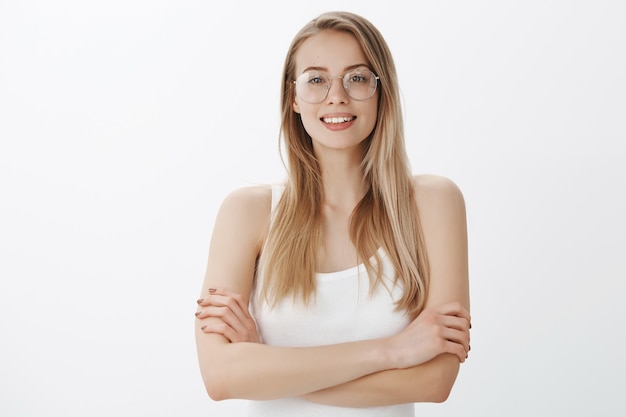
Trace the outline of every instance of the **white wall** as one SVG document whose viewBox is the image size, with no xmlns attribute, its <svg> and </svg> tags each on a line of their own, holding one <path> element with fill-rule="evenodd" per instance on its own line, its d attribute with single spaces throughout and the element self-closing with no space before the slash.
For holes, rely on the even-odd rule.
<svg viewBox="0 0 626 417">
<path fill-rule="evenodd" d="M 241 185 L 278 180 L 284 175 L 277 151 L 279 78 L 284 55 L 293 35 L 309 19 L 328 9 L 349 9 L 370 18 L 385 35 L 396 58 L 406 106 L 408 147 L 415 171 L 436 173 L 455 179 L 466 195 L 470 233 L 473 336 L 470 360 L 464 364 L 449 402 L 441 405 L 417 405 L 418 416 L 526 416 L 619 416 L 626 414 L 623 299 L 626 291 L 625 241 L 626 137 L 626 5 L 620 1 L 425 1 L 415 2 L 347 1 L 287 2 L 160 0 L 60 1 L 0 1 L 0 416 L 237 416 L 238 401 L 214 403 L 204 394 L 196 362 L 192 328 L 214 215 L 225 193 Z"/>
</svg>

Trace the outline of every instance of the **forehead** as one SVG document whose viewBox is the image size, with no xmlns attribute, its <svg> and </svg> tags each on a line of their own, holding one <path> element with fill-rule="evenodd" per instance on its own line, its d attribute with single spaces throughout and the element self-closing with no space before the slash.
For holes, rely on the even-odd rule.
<svg viewBox="0 0 626 417">
<path fill-rule="evenodd" d="M 369 64 L 362 49 L 354 36 L 350 33 L 332 30 L 325 30 L 306 39 L 299 47 L 295 55 L 295 60 L 296 74 L 301 74 L 307 67 L 319 67 L 324 68 L 334 74 L 342 72 L 346 68 L 358 64 Z"/>
</svg>

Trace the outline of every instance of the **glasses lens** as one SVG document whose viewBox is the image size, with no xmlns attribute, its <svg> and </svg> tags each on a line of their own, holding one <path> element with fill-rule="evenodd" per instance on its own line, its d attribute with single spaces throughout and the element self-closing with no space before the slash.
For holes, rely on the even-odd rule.
<svg viewBox="0 0 626 417">
<path fill-rule="evenodd" d="M 343 79 L 344 87 L 348 95 L 355 100 L 366 100 L 373 96 L 377 87 L 377 78 L 375 74 L 367 68 L 358 68 L 347 73 Z"/>
<path fill-rule="evenodd" d="M 329 79 L 324 75 L 316 71 L 309 71 L 301 74 L 296 81 L 296 94 L 303 100 L 310 103 L 318 103 L 324 100 L 325 97 L 329 88 Z"/>
<path fill-rule="evenodd" d="M 331 79 L 326 75 L 317 71 L 307 71 L 298 76 L 295 83 L 297 96 L 303 100 L 310 103 L 321 103 L 325 98 L 330 88 Z M 345 74 L 343 78 L 343 86 L 346 92 L 352 99 L 360 101 L 370 99 L 376 91 L 378 79 L 374 73 L 367 68 L 358 68 Z"/>
</svg>

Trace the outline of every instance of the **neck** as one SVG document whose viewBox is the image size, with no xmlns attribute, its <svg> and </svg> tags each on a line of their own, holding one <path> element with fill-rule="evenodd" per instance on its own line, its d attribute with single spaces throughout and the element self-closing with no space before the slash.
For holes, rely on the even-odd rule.
<svg viewBox="0 0 626 417">
<path fill-rule="evenodd" d="M 365 183 L 361 169 L 362 152 L 329 151 L 317 156 L 321 169 L 324 190 L 323 203 L 326 207 L 351 212 L 357 203 L 361 200 L 367 189 L 367 184 Z"/>
</svg>

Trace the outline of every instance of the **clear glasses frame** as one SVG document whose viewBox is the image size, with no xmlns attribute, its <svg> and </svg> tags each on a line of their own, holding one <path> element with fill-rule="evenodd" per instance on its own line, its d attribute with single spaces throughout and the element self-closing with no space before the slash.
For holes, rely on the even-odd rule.
<svg viewBox="0 0 626 417">
<path fill-rule="evenodd" d="M 357 101 L 365 101 L 375 95 L 380 78 L 374 72 L 366 68 L 358 68 L 347 72 L 342 76 L 337 75 L 335 76 L 328 75 L 318 71 L 308 71 L 302 74 L 293 82 L 296 89 L 296 93 L 302 100 L 311 104 L 318 104 L 325 100 L 330 90 L 332 81 L 337 78 L 342 79 L 342 85 L 347 95 L 351 98 Z M 357 81 L 352 80 L 353 77 L 362 75 L 367 73 L 371 77 L 368 79 L 369 85 L 365 86 L 359 86 Z M 366 95 L 353 95 L 357 91 L 354 86 L 368 89 Z M 302 91 L 308 87 L 310 88 L 308 93 Z M 319 95 L 319 100 L 316 95 Z"/>
</svg>

